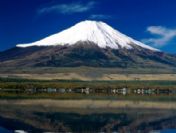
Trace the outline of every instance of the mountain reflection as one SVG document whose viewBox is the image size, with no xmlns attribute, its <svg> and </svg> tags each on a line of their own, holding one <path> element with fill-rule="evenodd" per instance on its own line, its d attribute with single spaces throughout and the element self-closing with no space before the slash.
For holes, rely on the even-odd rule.
<svg viewBox="0 0 176 133">
<path fill-rule="evenodd" d="M 158 131 L 164 129 L 172 129 L 176 128 L 176 117 L 175 110 L 139 109 L 130 109 L 126 108 L 120 109 L 66 109 L 56 108 L 44 106 L 39 106 L 25 105 L 21 106 L 17 105 L 4 105 L 0 107 L 0 126 L 10 131 L 18 130 L 22 130 L 28 132 L 36 133 L 41 132 L 100 132 L 121 132 L 119 133 L 133 132 L 131 133 L 137 132 L 148 133 L 154 131 Z"/>
</svg>

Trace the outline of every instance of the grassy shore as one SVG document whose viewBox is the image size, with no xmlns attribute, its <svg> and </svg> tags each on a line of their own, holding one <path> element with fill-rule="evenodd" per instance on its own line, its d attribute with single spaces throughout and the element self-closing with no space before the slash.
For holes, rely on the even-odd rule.
<svg viewBox="0 0 176 133">
<path fill-rule="evenodd" d="M 176 81 L 176 70 L 175 68 L 171 69 L 155 68 L 150 69 L 148 68 L 106 68 L 86 67 L 71 67 L 73 68 L 67 67 L 63 67 L 59 68 L 53 67 L 36 67 L 32 68 L 0 68 L 0 77 L 5 78 L 19 78 L 24 79 L 45 80 L 72 80 L 93 81 L 95 80 L 100 81 L 109 81 L 116 80 L 114 81 L 121 80 L 164 80 L 169 80 Z"/>
<path fill-rule="evenodd" d="M 26 106 L 32 105 L 35 106 L 53 107 L 66 108 L 80 108 L 84 109 L 86 108 L 90 109 L 91 108 L 93 109 L 108 108 L 116 109 L 121 108 L 126 108 L 147 109 L 176 109 L 176 103 L 174 102 L 159 102 L 141 101 L 137 101 L 139 102 L 134 101 L 122 100 L 124 101 L 110 100 L 12 100 L 0 100 L 0 104 L 1 106 L 9 104 L 11 105 Z"/>
<path fill-rule="evenodd" d="M 113 81 L 118 81 L 125 80 L 123 81 L 140 80 L 149 80 L 147 81 L 154 80 L 160 80 L 164 81 L 165 80 L 176 81 L 176 74 L 104 74 L 97 76 L 97 75 L 95 76 L 82 73 L 83 74 L 73 73 L 56 73 L 50 74 L 52 73 L 36 74 L 31 74 L 27 73 L 21 74 L 17 73 L 9 74 L 11 73 L 8 73 L 4 74 L 0 74 L 0 77 L 5 78 L 18 78 L 25 79 L 42 80 L 74 80 L 91 81 L 95 81 L 93 80 L 100 81 L 110 81 L 115 80 Z"/>
<path fill-rule="evenodd" d="M 106 93 L 102 94 L 102 93 L 97 94 L 93 93 L 86 95 L 87 94 L 77 93 L 48 93 L 44 92 L 32 93 L 28 92 L 28 93 L 23 90 L 27 89 L 36 88 L 36 89 L 47 88 L 67 88 L 71 89 L 82 88 L 88 87 L 94 89 L 105 89 L 107 90 L 117 88 L 121 88 L 125 87 L 130 89 L 128 90 L 130 90 L 138 88 L 144 88 L 165 89 L 176 90 L 176 81 L 83 81 L 71 80 L 73 81 L 67 80 L 51 80 L 45 81 L 41 80 L 37 80 L 6 78 L 1 78 L 0 81 L 0 88 L 5 89 L 12 90 L 9 92 L 5 92 L 1 91 L 0 95 L 0 99 L 54 99 L 61 100 L 65 99 L 81 100 L 85 99 L 102 100 L 121 100 L 142 101 L 160 101 L 175 102 L 176 100 L 176 94 L 165 94 L 159 95 L 155 94 L 149 95 L 142 95 L 132 94 L 122 95 Z M 15 89 L 22 90 L 21 92 L 15 91 L 14 90 L 17 90 Z"/>
</svg>

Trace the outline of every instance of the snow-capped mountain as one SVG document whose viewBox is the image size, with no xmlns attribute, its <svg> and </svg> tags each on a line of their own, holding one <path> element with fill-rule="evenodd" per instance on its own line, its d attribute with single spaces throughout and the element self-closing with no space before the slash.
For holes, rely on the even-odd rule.
<svg viewBox="0 0 176 133">
<path fill-rule="evenodd" d="M 73 45 L 80 41 L 84 42 L 87 41 L 92 42 L 99 46 L 100 48 L 104 48 L 108 47 L 114 49 L 124 48 L 129 49 L 133 49 L 135 44 L 136 45 L 139 46 L 143 48 L 155 51 L 157 51 L 157 49 L 155 49 L 142 43 L 131 38 L 125 35 L 114 29 L 105 23 L 101 22 L 94 21 L 90 21 L 86 20 L 87 21 L 83 21 L 75 25 L 68 29 L 56 34 L 52 35 L 41 40 L 33 43 L 25 44 L 18 44 L 17 47 L 21 47 L 38 46 L 49 46 L 64 45 L 68 44 L 69 45 Z"/>
<path fill-rule="evenodd" d="M 132 68 L 165 68 L 171 68 L 176 67 L 176 56 L 162 52 L 157 49 L 153 48 L 131 38 L 123 34 L 102 22 L 90 21 L 82 21 L 74 26 L 59 33 L 50 36 L 38 41 L 32 43 L 26 44 L 19 44 L 13 48 L 0 53 L 0 67 L 48 67 L 75 67 L 80 66 L 103 67 L 109 67 Z"/>
</svg>

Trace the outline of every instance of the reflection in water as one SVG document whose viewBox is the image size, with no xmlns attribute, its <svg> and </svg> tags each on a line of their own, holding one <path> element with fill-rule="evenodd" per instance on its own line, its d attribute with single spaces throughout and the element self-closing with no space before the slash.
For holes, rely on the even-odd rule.
<svg viewBox="0 0 176 133">
<path fill-rule="evenodd" d="M 0 127 L 0 133 L 13 133 L 13 131 L 11 131 L 2 127 Z"/>
<path fill-rule="evenodd" d="M 111 88 L 94 88 L 84 87 L 82 88 L 73 88 L 75 89 L 67 88 L 40 88 L 20 89 L 10 89 L 0 88 L 0 92 L 15 93 L 30 93 L 34 94 L 39 93 L 47 93 L 64 94 L 70 94 L 80 93 L 89 95 L 96 94 L 104 94 L 108 95 L 112 94 L 121 95 L 145 95 L 149 96 L 154 95 L 168 95 L 170 94 L 175 95 L 176 93 L 176 91 L 174 89 L 152 88 L 144 87 L 135 89 L 133 88 L 127 88 L 125 87 L 113 89 Z"/>
<path fill-rule="evenodd" d="M 176 117 L 175 110 L 170 110 L 148 109 L 131 109 L 127 108 L 115 109 L 106 109 L 108 108 L 103 109 L 93 108 L 71 109 L 67 109 L 46 105 L 45 106 L 39 105 L 15 105 L 8 102 L 10 104 L 5 104 L 0 106 L 0 128 L 0 133 L 11 133 L 11 130 L 23 130 L 28 132 L 37 133 L 50 131 L 53 132 L 109 132 L 113 132 L 117 131 L 121 133 L 131 132 L 132 133 L 138 132 L 147 133 L 154 131 L 159 131 L 163 129 L 172 129 L 176 128 Z M 165 130 L 161 133 L 170 132 Z"/>
<path fill-rule="evenodd" d="M 161 131 L 159 132 L 161 133 L 176 133 L 176 129 L 165 129 Z"/>
<path fill-rule="evenodd" d="M 44 106 L 36 106 L 28 105 L 24 106 L 14 105 L 4 105 L 0 107 L 0 126 L 5 128 L 0 128 L 0 132 L 7 133 L 11 133 L 10 130 L 23 130 L 28 132 L 37 133 L 50 131 L 53 132 L 113 132 L 117 131 L 121 133 L 131 132 L 132 133 L 138 132 L 147 133 L 159 131 L 163 129 L 172 129 L 176 128 L 176 117 L 175 110 L 170 110 L 138 109 L 63 109 Z M 169 132 L 169 130 L 165 130 L 161 133 Z"/>
</svg>

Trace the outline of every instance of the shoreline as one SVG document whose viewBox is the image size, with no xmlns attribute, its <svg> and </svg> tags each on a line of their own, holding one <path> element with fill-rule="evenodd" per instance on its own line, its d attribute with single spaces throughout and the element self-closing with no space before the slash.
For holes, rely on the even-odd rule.
<svg viewBox="0 0 176 133">
<path fill-rule="evenodd" d="M 101 109 L 105 108 L 114 109 L 126 108 L 137 109 L 176 109 L 176 102 L 166 102 L 140 101 L 114 100 L 59 100 L 41 99 L 36 99 L 34 100 L 0 100 L 0 106 L 7 105 L 32 106 L 36 106 L 51 107 L 64 108 L 69 109 L 69 108 L 88 109 Z"/>
<path fill-rule="evenodd" d="M 73 73 L 58 73 L 50 74 L 52 73 L 37 74 L 33 74 L 27 73 L 23 74 L 15 73 L 8 73 L 4 74 L 0 73 L 0 78 L 16 78 L 20 79 L 37 80 L 44 80 L 42 81 L 51 80 L 72 80 L 89 81 L 122 81 L 120 80 L 129 81 L 136 80 L 141 81 L 145 80 L 150 81 L 160 80 L 163 81 L 168 80 L 172 81 L 176 81 L 176 74 L 104 74 L 98 75 L 94 77 L 95 76 L 88 76 L 85 74 L 84 73 L 82 74 L 71 72 Z"/>
</svg>

